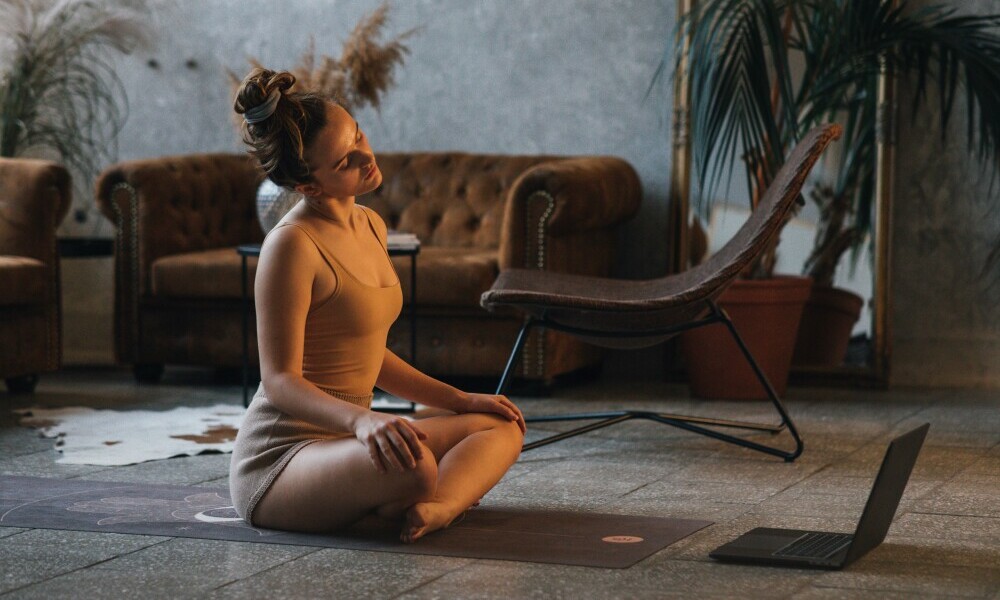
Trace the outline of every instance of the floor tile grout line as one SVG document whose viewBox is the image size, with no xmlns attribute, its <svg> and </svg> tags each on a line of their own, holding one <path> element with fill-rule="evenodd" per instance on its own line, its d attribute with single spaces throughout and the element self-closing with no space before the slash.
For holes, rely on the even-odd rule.
<svg viewBox="0 0 1000 600">
<path fill-rule="evenodd" d="M 625 493 L 618 496 L 618 497 L 623 499 L 632 494 L 633 493 L 657 483 L 663 482 L 665 478 L 661 478 L 656 480 L 645 483 Z"/>
<path fill-rule="evenodd" d="M 316 547 L 316 548 L 303 554 L 293 557 L 279 563 L 270 566 L 266 568 L 243 577 L 225 583 L 219 586 L 212 588 L 212 591 L 218 591 L 227 586 L 261 575 L 282 566 L 322 551 L 328 548 Z M 249 544 L 254 542 L 245 542 Z"/>
<path fill-rule="evenodd" d="M 878 588 L 854 587 L 842 585 L 813 585 L 816 587 L 825 589 L 846 590 L 857 591 L 870 595 L 878 593 L 893 594 L 906 594 L 908 591 L 902 591 L 898 589 L 888 588 Z M 991 591 L 984 595 L 970 595 L 960 596 L 946 595 L 950 598 L 988 598 Z M 920 592 L 910 591 L 908 592 L 914 596 L 912 597 L 918 598 L 927 595 L 932 595 L 939 598 L 942 594 L 927 594 Z"/>
<path fill-rule="evenodd" d="M 13 538 L 29 532 L 34 531 L 41 528 L 25 528 L 25 530 L 17 533 L 12 534 L 8 536 L 0 537 L 0 543 L 5 543 Z"/>
<path fill-rule="evenodd" d="M 411 588 L 402 591 L 392 597 L 393 599 L 402 597 L 403 595 L 408 594 L 428 585 L 433 583 L 450 574 L 456 572 L 476 563 L 481 562 L 477 559 L 469 559 L 466 563 L 454 568 L 441 573 L 434 577 Z"/>
<path fill-rule="evenodd" d="M 906 514 L 915 514 L 932 515 L 943 516 L 962 517 L 975 518 L 996 519 L 1000 519 L 1000 515 L 981 515 L 962 513 L 940 512 L 934 512 L 923 510 L 911 510 Z"/>
<path fill-rule="evenodd" d="M 66 571 L 41 580 L 37 581 L 0 593 L 0 597 L 38 585 L 40 585 L 49 581 L 87 569 L 93 568 L 99 565 L 146 549 L 151 548 L 178 538 L 172 537 L 167 537 L 164 540 L 111 557 Z M 143 535 L 141 534 L 122 534 L 125 535 Z M 163 536 L 153 536 L 157 538 Z"/>
</svg>

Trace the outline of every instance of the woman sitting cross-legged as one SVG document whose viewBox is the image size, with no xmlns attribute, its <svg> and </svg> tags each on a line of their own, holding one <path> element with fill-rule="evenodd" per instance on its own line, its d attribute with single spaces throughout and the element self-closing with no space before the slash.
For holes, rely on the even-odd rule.
<svg viewBox="0 0 1000 600">
<path fill-rule="evenodd" d="M 233 108 L 244 117 L 244 138 L 272 181 L 305 196 L 270 232 L 263 243 L 254 285 L 262 382 L 249 407 L 237 437 L 230 470 L 230 486 L 236 511 L 253 526 L 324 533 L 351 524 L 370 513 L 403 520 L 401 539 L 409 543 L 452 522 L 497 483 L 519 456 L 525 428 L 520 410 L 505 396 L 464 392 L 423 374 L 386 348 L 387 332 L 402 308 L 401 286 L 387 254 L 387 228 L 376 212 L 355 203 L 355 197 L 376 189 L 383 179 L 364 132 L 348 112 L 331 100 L 313 94 L 287 92 L 295 78 L 289 73 L 255 68 L 242 82 Z M 375 385 L 396 396 L 455 413 L 413 421 L 369 409 Z"/>
</svg>

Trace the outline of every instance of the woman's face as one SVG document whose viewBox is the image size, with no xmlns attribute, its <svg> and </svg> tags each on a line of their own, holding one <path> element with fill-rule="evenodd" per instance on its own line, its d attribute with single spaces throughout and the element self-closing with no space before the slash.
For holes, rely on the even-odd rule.
<svg viewBox="0 0 1000 600">
<path fill-rule="evenodd" d="M 340 106 L 330 103 L 327 107 L 327 123 L 310 147 L 306 149 L 305 157 L 312 174 L 311 182 L 295 186 L 296 191 L 315 198 L 341 198 L 357 196 L 375 190 L 382 183 L 382 175 L 378 168 L 367 138 L 351 115 Z"/>
</svg>

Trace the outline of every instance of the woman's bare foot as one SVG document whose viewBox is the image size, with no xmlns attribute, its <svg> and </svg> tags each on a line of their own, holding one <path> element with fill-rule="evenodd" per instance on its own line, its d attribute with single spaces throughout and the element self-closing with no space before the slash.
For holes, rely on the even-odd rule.
<svg viewBox="0 0 1000 600">
<path fill-rule="evenodd" d="M 405 521 L 400 538 L 404 543 L 411 543 L 431 532 L 447 527 L 457 516 L 453 509 L 440 502 L 421 502 L 413 505 L 406 511 Z"/>
</svg>

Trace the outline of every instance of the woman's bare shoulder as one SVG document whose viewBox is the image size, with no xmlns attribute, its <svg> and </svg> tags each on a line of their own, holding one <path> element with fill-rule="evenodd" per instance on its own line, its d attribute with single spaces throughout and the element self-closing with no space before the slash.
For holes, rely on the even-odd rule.
<svg viewBox="0 0 1000 600">
<path fill-rule="evenodd" d="M 288 222 L 272 229 L 266 236 L 262 245 L 260 259 L 261 261 L 298 262 L 319 257 L 318 251 L 308 231 L 299 224 Z"/>
</svg>

